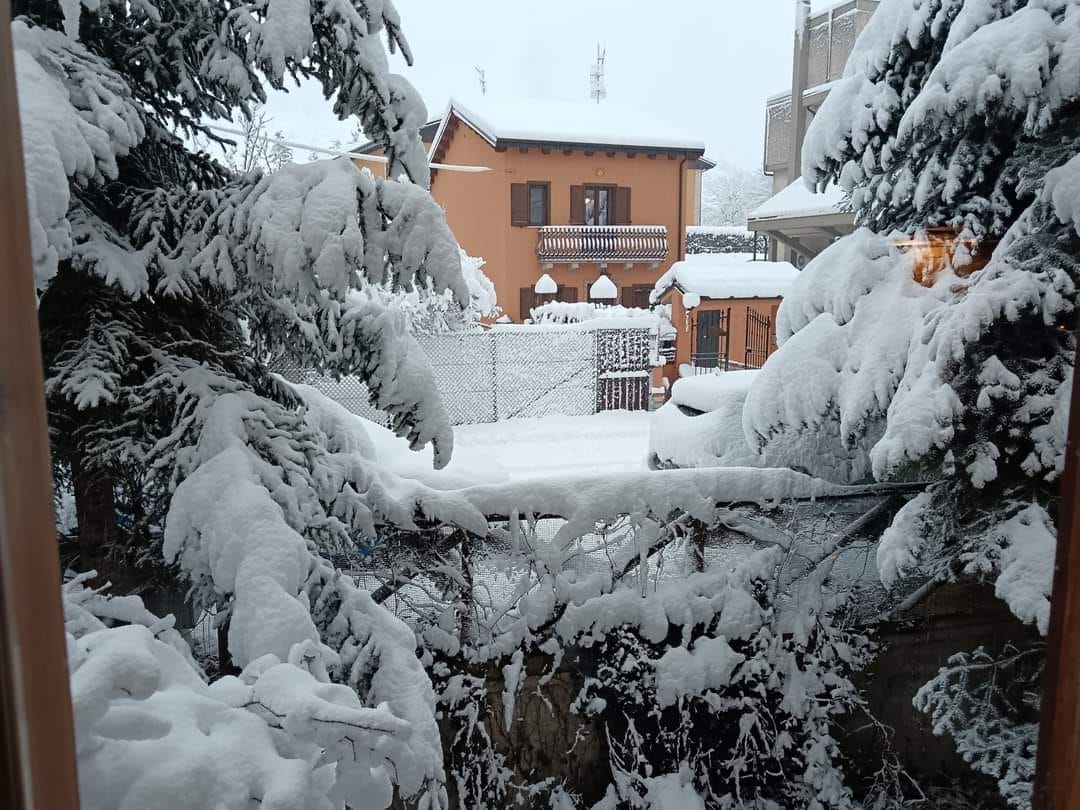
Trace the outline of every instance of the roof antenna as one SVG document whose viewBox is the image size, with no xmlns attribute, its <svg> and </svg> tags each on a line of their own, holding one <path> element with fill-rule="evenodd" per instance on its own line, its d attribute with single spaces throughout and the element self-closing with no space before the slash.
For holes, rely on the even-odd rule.
<svg viewBox="0 0 1080 810">
<path fill-rule="evenodd" d="M 478 66 L 474 66 L 474 69 L 477 73 L 480 86 L 481 96 L 486 95 L 486 87 L 487 87 L 485 71 Z"/>
<path fill-rule="evenodd" d="M 606 48 L 602 48 L 598 43 L 597 48 L 597 57 L 596 62 L 590 70 L 590 98 L 594 100 L 599 104 L 606 96 L 606 88 L 604 80 L 604 65 L 606 52 Z"/>
</svg>

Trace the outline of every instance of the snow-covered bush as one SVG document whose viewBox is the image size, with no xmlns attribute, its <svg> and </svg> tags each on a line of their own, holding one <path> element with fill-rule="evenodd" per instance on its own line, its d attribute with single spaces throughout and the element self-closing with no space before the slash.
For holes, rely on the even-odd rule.
<svg viewBox="0 0 1080 810">
<path fill-rule="evenodd" d="M 727 253 L 753 253 L 755 249 L 755 235 L 742 226 L 687 226 L 686 231 L 686 254 Z"/>
<path fill-rule="evenodd" d="M 572 303 L 555 301 L 536 306 L 530 310 L 530 320 L 536 324 L 565 324 L 580 323 L 600 319 L 628 319 L 633 318 L 642 319 L 642 326 L 654 325 L 658 321 L 670 322 L 670 305 L 649 308 L 626 307 L 619 305 L 599 305 L 588 302 L 578 302 Z"/>
<path fill-rule="evenodd" d="M 816 442 L 827 433 L 838 446 L 864 455 L 878 480 L 915 479 L 931 483 L 898 515 L 880 545 L 879 565 L 890 583 L 914 569 L 938 582 L 964 576 L 989 582 L 1017 617 L 1045 634 L 1056 531 L 1053 526 L 1073 371 L 1080 246 L 1080 163 L 1077 5 L 1073 2 L 984 2 L 980 0 L 883 0 L 858 40 L 844 72 L 810 125 L 803 152 L 803 178 L 819 188 L 835 181 L 849 193 L 860 229 L 830 246 L 808 265 L 781 306 L 778 321 L 779 350 L 766 363 L 747 398 L 743 421 L 748 440 L 760 447 L 803 435 Z M 935 723 L 938 731 L 956 735 L 963 752 L 974 732 L 990 748 L 1020 732 L 1008 729 L 1016 713 L 1003 712 L 1001 723 L 987 724 L 966 713 L 979 701 L 959 701 L 952 721 Z M 1029 772 L 1018 760 L 1001 765 L 1003 794 L 1022 807 Z M 973 658 L 958 658 L 951 665 L 956 672 L 984 666 Z M 919 704 L 932 713 L 938 704 L 925 694 Z"/>
<path fill-rule="evenodd" d="M 427 334 L 459 331 L 476 328 L 482 318 L 494 319 L 501 313 L 494 284 L 483 271 L 485 262 L 483 258 L 469 256 L 462 250 L 460 254 L 462 272 L 469 295 L 467 301 L 459 302 L 449 290 L 435 294 L 433 283 L 429 280 L 422 289 L 418 287 L 408 291 L 379 289 L 380 293 L 388 303 L 392 302 L 404 309 L 409 319 L 411 331 L 415 334 Z"/>
<path fill-rule="evenodd" d="M 594 504 L 574 514 L 553 539 L 545 540 L 535 524 L 513 518 L 501 543 L 488 550 L 485 567 L 503 571 L 517 587 L 500 599 L 491 580 L 478 590 L 460 566 L 466 557 L 444 557 L 441 569 L 456 584 L 419 629 L 450 733 L 448 770 L 460 808 L 501 808 L 526 800 L 563 808 L 585 807 L 553 773 L 515 774 L 495 739 L 494 728 L 528 721 L 514 709 L 524 687 L 526 661 L 547 671 L 536 687 L 540 693 L 562 667 L 585 675 L 571 706 L 548 704 L 552 714 L 573 712 L 603 730 L 609 752 L 607 793 L 596 808 L 854 807 L 834 732 L 837 719 L 862 706 L 850 676 L 867 662 L 871 649 L 867 639 L 845 627 L 836 614 L 845 599 L 828 578 L 844 541 L 805 545 L 753 511 L 701 508 L 716 529 L 751 538 L 761 550 L 748 549 L 739 564 L 708 567 L 693 561 L 695 521 L 678 509 L 668 521 L 644 514 L 595 523 L 605 505 Z M 689 569 L 682 575 L 660 577 L 662 568 L 681 556 Z M 501 702 L 489 700 L 493 672 L 500 673 Z M 605 568 L 578 565 L 588 554 L 608 562 Z M 661 504 L 645 497 L 646 514 Z M 774 478 L 778 471 L 759 473 L 761 482 Z M 686 804 L 670 804 L 676 794 Z"/>
<path fill-rule="evenodd" d="M 633 619 L 607 632 L 591 644 L 597 667 L 578 699 L 579 711 L 603 714 L 611 748 L 613 783 L 601 807 L 665 808 L 670 806 L 658 791 L 657 780 L 675 781 L 704 808 L 762 806 L 771 801 L 781 806 L 851 807 L 851 790 L 845 783 L 831 724 L 835 718 L 851 711 L 859 702 L 848 676 L 865 662 L 869 650 L 866 640 L 835 627 L 829 606 L 795 631 L 775 605 L 776 550 L 760 552 L 722 583 L 706 581 L 713 574 L 696 574 L 676 587 L 660 588 L 639 608 L 642 617 L 662 605 L 672 621 L 663 634 Z M 591 628 L 582 632 L 585 645 L 592 641 Z M 597 603 L 599 612 L 612 609 Z"/>
<path fill-rule="evenodd" d="M 64 603 L 82 806 L 90 810 L 138 810 L 149 807 L 242 809 L 254 802 L 265 808 L 339 808 L 359 794 L 372 806 L 389 806 L 395 785 L 422 781 L 423 768 L 417 769 L 416 731 L 398 712 L 373 700 L 365 703 L 352 688 L 330 683 L 317 650 L 297 647 L 288 662 L 269 654 L 252 661 L 238 676 L 226 676 L 208 685 L 171 621 L 148 614 L 137 597 L 111 598 L 85 586 L 86 574 L 64 586 Z"/>
</svg>

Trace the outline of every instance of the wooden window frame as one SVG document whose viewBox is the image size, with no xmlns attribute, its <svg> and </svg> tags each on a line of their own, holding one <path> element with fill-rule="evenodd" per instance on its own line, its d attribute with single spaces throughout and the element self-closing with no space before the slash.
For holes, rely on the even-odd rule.
<svg viewBox="0 0 1080 810">
<path fill-rule="evenodd" d="M 582 183 L 582 191 L 585 199 L 587 202 L 589 190 L 607 190 L 608 194 L 608 203 L 607 214 L 608 222 L 604 225 L 612 225 L 615 214 L 615 199 L 617 192 L 618 185 L 609 183 L 597 183 L 589 182 L 587 183 Z M 593 227 L 597 227 L 599 223 L 589 223 L 587 204 L 584 205 L 583 213 L 584 225 Z"/>
<path fill-rule="evenodd" d="M 537 181 L 531 180 L 525 182 L 526 188 L 526 197 L 528 204 L 528 223 L 527 227 L 544 227 L 551 224 L 551 185 L 550 181 Z M 532 190 L 537 187 L 543 189 L 544 193 L 544 222 L 540 223 L 536 223 L 532 221 L 532 209 L 531 200 Z"/>
</svg>

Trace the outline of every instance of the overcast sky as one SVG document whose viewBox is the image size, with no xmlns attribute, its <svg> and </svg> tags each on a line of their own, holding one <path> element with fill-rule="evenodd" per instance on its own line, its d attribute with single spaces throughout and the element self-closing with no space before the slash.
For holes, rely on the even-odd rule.
<svg viewBox="0 0 1080 810">
<path fill-rule="evenodd" d="M 588 72 L 595 58 L 597 43 L 606 48 L 606 88 L 610 101 L 647 110 L 651 116 L 682 122 L 688 137 L 705 140 L 709 157 L 740 166 L 761 166 L 765 97 L 789 87 L 795 0 L 549 0 L 529 3 L 512 0 L 395 0 L 416 60 L 411 69 L 397 56 L 391 62 L 420 92 L 432 118 L 439 116 L 451 95 L 475 96 L 479 90 L 476 65 L 485 70 L 489 94 L 565 99 L 588 99 Z M 276 95 L 269 105 L 274 127 L 291 139 L 322 146 L 347 137 L 352 125 L 337 121 L 316 87 L 303 87 L 285 96 Z M 817 1 L 814 10 L 829 3 Z"/>
</svg>

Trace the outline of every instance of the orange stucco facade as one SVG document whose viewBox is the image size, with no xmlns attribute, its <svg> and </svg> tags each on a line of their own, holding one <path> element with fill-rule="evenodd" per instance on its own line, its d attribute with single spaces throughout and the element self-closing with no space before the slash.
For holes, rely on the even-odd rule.
<svg viewBox="0 0 1080 810">
<path fill-rule="evenodd" d="M 529 316 L 521 308 L 521 289 L 531 289 L 543 272 L 549 274 L 558 285 L 575 288 L 577 301 L 586 301 L 588 285 L 605 269 L 621 293 L 625 287 L 651 288 L 659 276 L 682 256 L 685 226 L 696 223 L 699 214 L 700 170 L 693 167 L 695 155 L 670 151 L 618 150 L 601 146 L 568 148 L 552 144 L 494 146 L 465 122 L 449 120 L 435 157 L 439 163 L 487 167 L 491 171 L 472 173 L 433 170 L 431 193 L 444 208 L 450 228 L 465 252 L 485 259 L 484 271 L 495 284 L 502 313 L 518 323 Z M 571 186 L 598 185 L 631 188 L 630 224 L 635 225 L 661 225 L 667 228 L 668 255 L 660 261 L 610 262 L 603 269 L 598 262 L 568 262 L 542 263 L 536 254 L 540 227 L 511 224 L 511 185 L 523 183 L 549 183 L 547 225 L 571 224 Z"/>
</svg>

